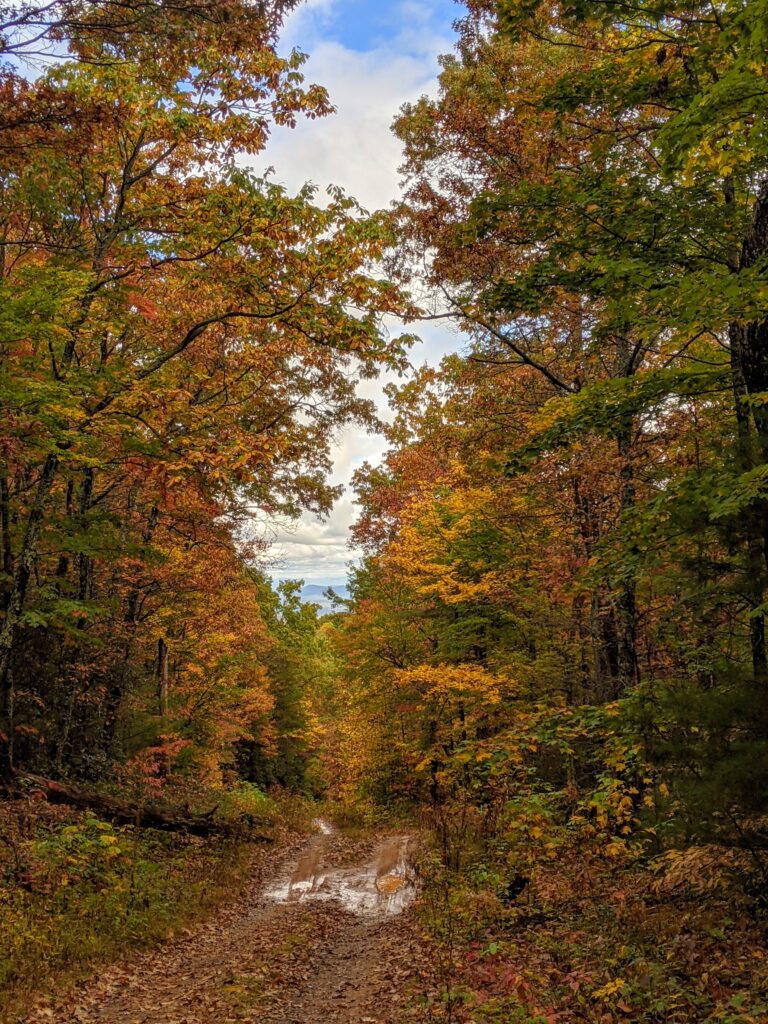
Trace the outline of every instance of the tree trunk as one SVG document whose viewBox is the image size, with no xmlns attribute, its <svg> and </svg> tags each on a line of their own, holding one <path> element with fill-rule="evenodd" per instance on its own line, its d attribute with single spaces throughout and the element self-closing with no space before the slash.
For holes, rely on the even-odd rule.
<svg viewBox="0 0 768 1024">
<path fill-rule="evenodd" d="M 79 512 L 82 530 L 87 532 L 87 516 L 91 507 L 94 485 L 94 472 L 92 468 L 87 468 L 84 472 L 80 491 Z M 91 588 L 93 559 L 84 551 L 78 555 L 78 597 L 80 601 L 87 601 L 91 595 Z M 80 628 L 84 627 L 84 622 L 80 622 Z"/>
<path fill-rule="evenodd" d="M 189 812 L 159 807 L 144 807 L 81 787 L 35 776 L 24 776 L 49 802 L 95 811 L 102 817 L 118 823 L 171 831 L 182 831 L 201 836 L 236 833 L 250 824 L 246 815 L 240 822 L 222 822 L 213 818 L 217 807 L 205 814 L 193 814 Z M 248 831 L 248 839 L 270 841 L 270 837 Z"/>
<path fill-rule="evenodd" d="M 619 583 L 617 601 L 617 680 L 619 695 L 639 681 L 639 665 L 637 653 L 637 624 L 636 575 L 633 567 L 629 566 Z M 632 455 L 634 424 L 632 417 L 626 417 L 617 438 L 618 453 L 620 460 L 620 511 L 622 523 L 634 508 L 636 500 L 635 476 Z"/>
<path fill-rule="evenodd" d="M 18 558 L 0 635 L 0 701 L 3 717 L 3 729 L 0 733 L 0 778 L 7 782 L 13 778 L 13 743 L 14 721 L 13 713 L 14 697 L 11 664 L 13 647 L 23 614 L 30 579 L 34 570 L 38 543 L 43 521 L 45 508 L 58 471 L 58 458 L 54 453 L 46 458 L 39 478 L 32 506 L 28 516 L 23 542 Z"/>
<path fill-rule="evenodd" d="M 11 521 L 10 510 L 10 491 L 7 477 L 3 477 L 0 481 L 0 530 L 2 534 L 2 571 L 10 580 L 13 570 L 13 559 L 10 526 Z M 4 596 L 3 603 L 3 610 L 6 606 L 6 600 L 10 595 L 10 587 Z"/>
<path fill-rule="evenodd" d="M 759 321 L 731 323 L 729 330 L 732 383 L 735 401 L 740 463 L 743 472 L 768 462 L 768 403 L 760 396 L 768 392 L 768 317 Z M 768 503 L 762 499 L 744 512 L 741 524 L 747 547 L 747 570 L 746 597 L 753 610 L 749 623 L 751 655 L 754 679 L 762 684 L 768 683 L 768 656 L 766 652 L 765 617 L 760 609 L 764 605 L 768 567 Z M 737 270 L 752 268 L 768 251 L 768 179 L 762 185 L 753 209 L 752 221 L 739 256 Z"/>
<path fill-rule="evenodd" d="M 128 679 L 130 660 L 136 633 L 140 594 L 137 589 L 128 594 L 124 620 L 126 624 L 126 638 L 123 648 L 121 663 L 114 668 L 112 679 L 108 687 L 104 703 L 104 713 L 102 737 L 105 751 L 114 748 L 119 713 Z M 153 506 L 142 534 L 142 538 L 145 544 L 149 544 L 159 521 L 159 510 L 157 506 Z"/>
<path fill-rule="evenodd" d="M 158 639 L 157 658 L 158 705 L 160 718 L 164 723 L 168 716 L 168 694 L 169 672 L 169 650 L 166 641 L 162 638 Z"/>
</svg>

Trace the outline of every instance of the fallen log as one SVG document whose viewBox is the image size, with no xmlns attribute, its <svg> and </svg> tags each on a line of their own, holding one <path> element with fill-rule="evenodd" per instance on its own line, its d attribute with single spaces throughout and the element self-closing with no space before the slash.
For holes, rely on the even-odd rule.
<svg viewBox="0 0 768 1024">
<path fill-rule="evenodd" d="M 216 806 L 204 814 L 199 814 L 136 804 L 80 786 L 31 775 L 25 775 L 21 777 L 28 792 L 38 794 L 50 803 L 67 805 L 84 810 L 93 810 L 99 817 L 117 823 L 174 832 L 182 832 L 201 837 L 216 835 L 242 836 L 250 841 L 271 842 L 271 837 L 253 830 L 254 821 L 247 815 L 232 821 L 223 821 L 215 818 Z"/>
</svg>

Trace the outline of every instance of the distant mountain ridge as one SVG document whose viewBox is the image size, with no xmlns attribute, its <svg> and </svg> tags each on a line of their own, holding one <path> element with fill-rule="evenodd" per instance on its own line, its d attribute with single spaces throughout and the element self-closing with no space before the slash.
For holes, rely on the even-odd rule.
<svg viewBox="0 0 768 1024">
<path fill-rule="evenodd" d="M 325 596 L 325 592 L 330 588 L 339 596 L 345 599 L 349 597 L 349 591 L 347 586 L 343 584 L 339 585 L 331 584 L 305 584 L 300 591 L 300 596 L 304 602 L 318 604 L 323 611 L 331 611 L 333 607 L 329 599 Z"/>
</svg>

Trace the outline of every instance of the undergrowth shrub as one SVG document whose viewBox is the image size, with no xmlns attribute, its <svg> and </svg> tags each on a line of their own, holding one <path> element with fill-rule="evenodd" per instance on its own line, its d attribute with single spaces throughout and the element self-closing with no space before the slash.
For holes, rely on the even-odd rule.
<svg viewBox="0 0 768 1024">
<path fill-rule="evenodd" d="M 557 1021 L 587 1020 L 610 1024 L 705 1024 L 756 1024 L 768 1019 L 768 958 L 765 953 L 765 914 L 734 883 L 733 872 L 745 860 L 713 847 L 684 853 L 672 851 L 655 858 L 617 856 L 610 846 L 586 835 L 583 827 L 554 826 L 545 818 L 526 829 L 519 826 L 520 803 L 510 803 L 506 832 L 482 843 L 472 829 L 450 832 L 451 842 L 461 844 L 446 857 L 439 815 L 433 833 L 433 846 L 421 858 L 421 916 L 433 948 L 432 959 L 439 995 L 429 1004 L 427 1020 L 453 1024 L 553 1024 Z M 525 805 L 526 817 L 533 821 L 530 804 Z"/>
<path fill-rule="evenodd" d="M 12 836 L 5 845 L 15 853 L 6 859 L 0 881 L 0 1006 L 12 1007 L 26 992 L 48 990 L 57 978 L 79 975 L 90 963 L 115 959 L 132 948 L 148 947 L 172 935 L 177 929 L 201 917 L 246 876 L 250 850 L 246 843 L 229 839 L 202 839 L 123 826 L 118 828 L 91 815 L 64 822 L 38 821 L 27 836 Z"/>
</svg>

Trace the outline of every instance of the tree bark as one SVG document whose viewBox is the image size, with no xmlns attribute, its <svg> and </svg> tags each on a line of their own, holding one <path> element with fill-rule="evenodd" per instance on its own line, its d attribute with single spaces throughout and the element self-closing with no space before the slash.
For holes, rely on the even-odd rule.
<svg viewBox="0 0 768 1024">
<path fill-rule="evenodd" d="M 619 582 L 617 601 L 617 680 L 619 695 L 639 681 L 639 664 L 637 652 L 637 620 L 636 575 L 631 564 Z M 619 500 L 621 520 L 625 521 L 627 516 L 634 508 L 636 500 L 635 476 L 632 455 L 634 424 L 632 417 L 627 417 L 617 437 L 617 444 L 620 463 L 620 493 Z"/>
<path fill-rule="evenodd" d="M 732 383 L 735 402 L 740 463 L 743 472 L 768 463 L 768 403 L 763 396 L 768 390 L 768 317 L 758 321 L 731 323 L 729 330 Z M 746 538 L 747 554 L 747 568 L 746 597 L 753 610 L 749 624 L 753 676 L 757 682 L 768 685 L 768 655 L 766 651 L 765 615 L 760 610 L 764 604 L 768 569 L 768 502 L 761 499 L 743 513 L 741 525 Z M 753 209 L 752 220 L 739 255 L 737 270 L 743 271 L 751 268 L 768 253 L 768 179 L 762 184 Z"/>
<path fill-rule="evenodd" d="M 0 702 L 3 718 L 0 734 L 0 778 L 8 782 L 13 776 L 14 691 L 11 670 L 13 646 L 24 609 L 30 579 L 34 570 L 38 543 L 48 497 L 52 489 L 58 469 L 58 455 L 50 454 L 44 462 L 36 489 L 16 567 L 0 634 Z"/>
<path fill-rule="evenodd" d="M 168 646 L 164 638 L 158 639 L 157 660 L 158 704 L 160 717 L 163 722 L 168 718 L 168 695 L 169 673 L 169 651 Z"/>
<path fill-rule="evenodd" d="M 10 490 L 7 477 L 3 477 L 0 481 L 0 529 L 2 533 L 2 572 L 10 578 L 13 571 L 13 558 L 10 525 L 11 521 L 10 508 Z M 5 599 L 2 605 L 5 609 Z"/>
<path fill-rule="evenodd" d="M 78 555 L 78 597 L 80 601 L 87 601 L 91 595 L 91 586 L 93 566 L 93 559 L 84 551 Z M 87 516 L 91 507 L 94 485 L 94 472 L 92 468 L 86 468 L 84 472 L 80 491 L 79 514 L 83 531 L 87 531 Z"/>
<path fill-rule="evenodd" d="M 127 598 L 124 620 L 126 624 L 126 638 L 123 648 L 122 658 L 119 666 L 115 666 L 112 679 L 107 691 L 104 703 L 104 713 L 102 737 L 105 751 L 114 748 L 119 713 L 128 679 L 129 665 L 135 637 L 140 597 L 140 592 L 135 590 L 130 592 Z M 143 543 L 149 545 L 159 520 L 159 507 L 153 506 L 142 534 Z"/>
</svg>

